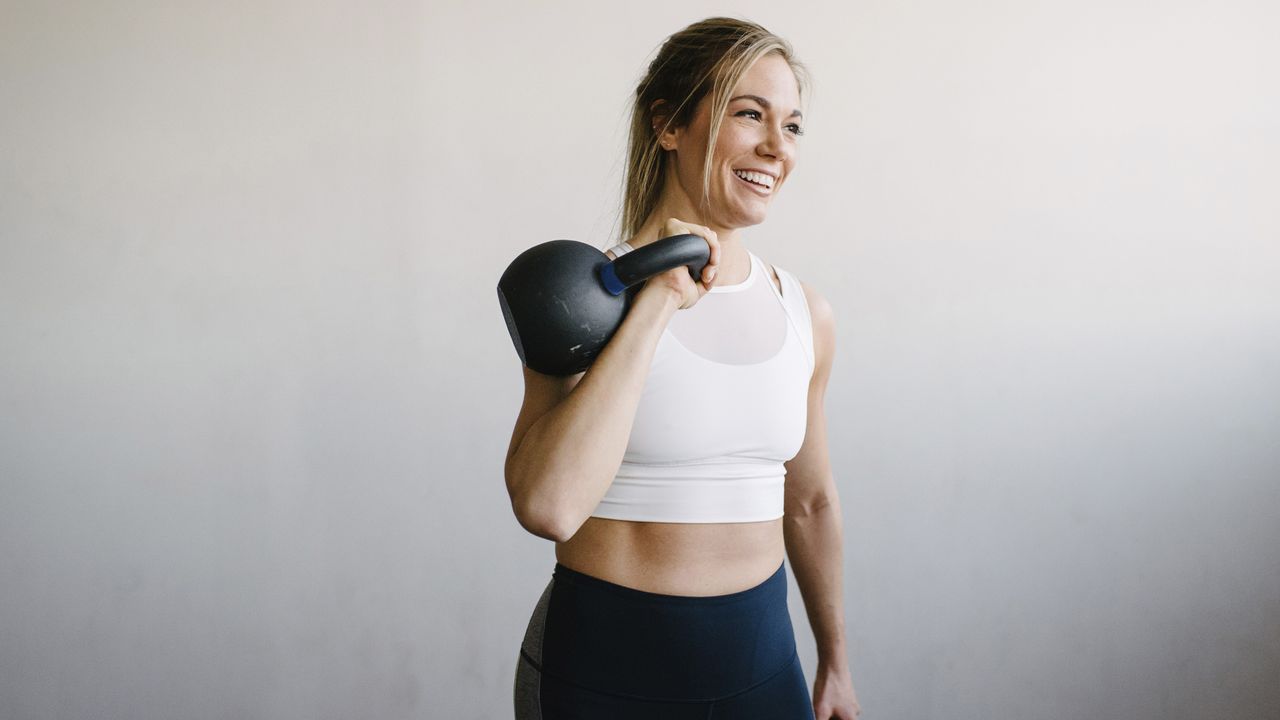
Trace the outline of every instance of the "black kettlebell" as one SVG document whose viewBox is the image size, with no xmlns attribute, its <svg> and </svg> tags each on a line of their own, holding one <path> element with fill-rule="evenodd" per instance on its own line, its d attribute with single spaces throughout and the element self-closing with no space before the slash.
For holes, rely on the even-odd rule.
<svg viewBox="0 0 1280 720">
<path fill-rule="evenodd" d="M 539 372 L 559 376 L 571 375 L 587 369 L 617 330 L 630 307 L 631 301 L 646 279 L 680 265 L 687 266 L 692 278 L 697 281 L 711 254 L 707 241 L 698 235 L 682 234 L 658 240 L 612 260 L 602 251 L 586 243 L 570 240 L 555 240 L 536 245 L 517 256 L 502 275 L 496 289 L 508 330 L 522 363 Z"/>
</svg>

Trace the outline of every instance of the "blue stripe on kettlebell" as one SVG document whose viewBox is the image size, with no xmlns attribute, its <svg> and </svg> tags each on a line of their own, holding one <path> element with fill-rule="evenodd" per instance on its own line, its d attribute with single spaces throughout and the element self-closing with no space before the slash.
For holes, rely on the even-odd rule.
<svg viewBox="0 0 1280 720">
<path fill-rule="evenodd" d="M 615 271 L 614 264 L 611 262 L 602 265 L 600 272 L 601 280 L 604 287 L 611 295 L 616 296 L 625 291 L 626 287 L 618 278 Z"/>
</svg>

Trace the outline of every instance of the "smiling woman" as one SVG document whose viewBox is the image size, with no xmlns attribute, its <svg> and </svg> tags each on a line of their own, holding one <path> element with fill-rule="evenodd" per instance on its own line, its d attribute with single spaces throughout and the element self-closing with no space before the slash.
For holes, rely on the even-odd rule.
<svg viewBox="0 0 1280 720">
<path fill-rule="evenodd" d="M 651 277 L 633 297 L 621 327 L 585 372 L 563 379 L 524 368 L 525 396 L 509 445 L 505 477 L 515 516 L 526 530 L 556 542 L 554 571 L 533 612 L 520 652 L 514 690 L 517 718 L 703 718 L 852 720 L 859 712 L 846 657 L 841 591 L 840 505 L 829 463 L 822 403 L 835 349 L 831 306 L 814 289 L 746 249 L 741 231 L 765 221 L 769 206 L 796 168 L 806 74 L 787 42 L 754 23 L 710 17 L 669 37 L 635 90 L 620 241 L 607 252 L 615 257 L 674 234 L 691 233 L 707 239 L 711 257 L 696 283 L 684 266 Z M 787 605 L 786 559 L 790 560 L 820 650 L 812 697 L 807 690 Z"/>
<path fill-rule="evenodd" d="M 793 139 L 802 135 L 800 104 L 809 84 L 807 69 L 796 60 L 789 43 L 759 26 L 725 18 L 713 18 L 693 25 L 670 37 L 650 65 L 646 76 L 638 85 L 633 103 L 626 197 L 623 202 L 623 236 L 641 235 L 645 222 L 653 217 L 671 161 L 681 161 L 681 187 L 687 198 L 697 198 L 692 205 L 705 214 L 713 205 L 711 195 L 715 157 L 704 148 L 717 145 L 727 114 L 739 122 L 752 122 L 761 127 L 777 113 L 782 113 Z M 700 146 L 689 147 L 687 153 L 669 153 L 677 148 L 675 134 L 693 135 Z M 763 172 L 773 178 L 776 191 L 779 169 Z M 749 27 L 734 27 L 735 22 Z M 776 107 L 771 97 L 778 98 Z"/>
<path fill-rule="evenodd" d="M 666 124 L 659 136 L 663 150 L 675 150 L 671 162 L 675 183 L 689 207 L 696 207 L 700 215 L 713 230 L 757 225 L 764 221 L 769 199 L 779 190 L 795 167 L 797 138 L 802 135 L 799 86 L 790 62 L 780 54 L 770 52 L 753 63 L 738 81 L 734 96 L 728 99 L 725 112 L 713 116 L 712 102 L 701 102 L 687 126 Z M 708 140 L 714 143 L 715 152 L 706 153 Z"/>
</svg>

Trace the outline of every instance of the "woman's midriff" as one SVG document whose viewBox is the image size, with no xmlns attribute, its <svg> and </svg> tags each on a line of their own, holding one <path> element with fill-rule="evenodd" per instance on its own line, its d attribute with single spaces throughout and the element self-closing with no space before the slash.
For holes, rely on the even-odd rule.
<svg viewBox="0 0 1280 720">
<path fill-rule="evenodd" d="M 783 561 L 785 553 L 782 519 L 751 523 L 709 524 L 632 522 L 590 517 L 568 541 L 556 545 L 556 560 L 568 568 L 634 589 L 669 595 L 706 596 L 729 594 L 754 587 L 770 577 Z"/>
</svg>

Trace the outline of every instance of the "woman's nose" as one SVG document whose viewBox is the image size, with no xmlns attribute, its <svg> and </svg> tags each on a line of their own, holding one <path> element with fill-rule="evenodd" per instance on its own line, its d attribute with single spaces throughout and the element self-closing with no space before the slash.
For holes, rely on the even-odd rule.
<svg viewBox="0 0 1280 720">
<path fill-rule="evenodd" d="M 766 131 L 765 137 L 761 139 L 757 149 L 760 154 L 770 157 L 782 159 L 788 159 L 792 151 L 791 145 L 785 135 L 785 130 L 776 127 Z"/>
</svg>

